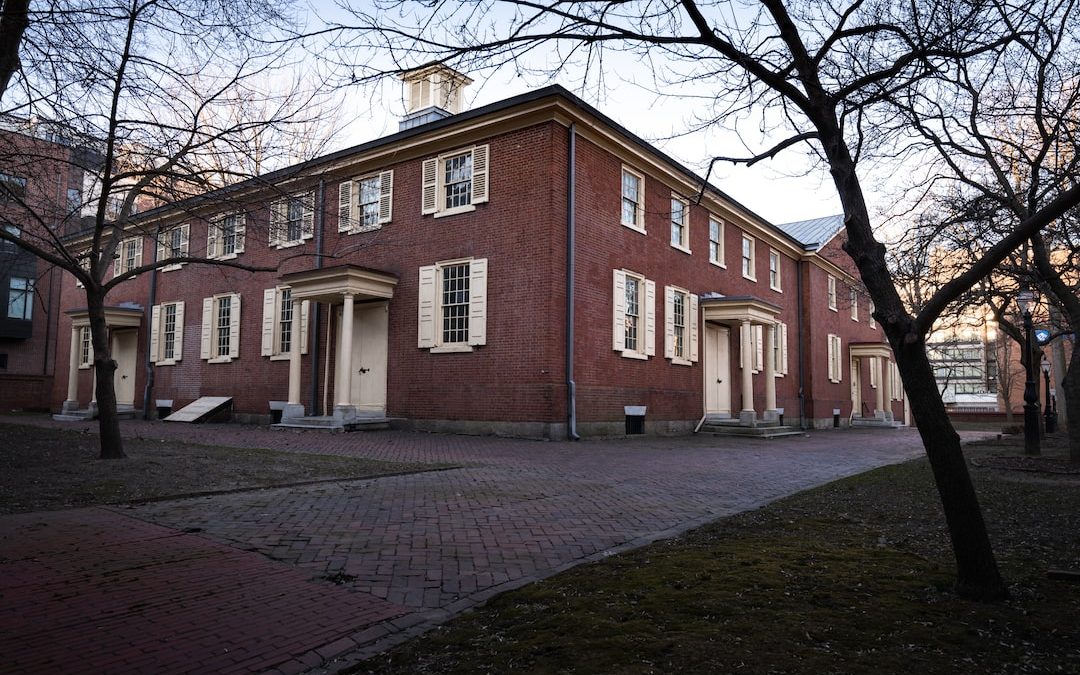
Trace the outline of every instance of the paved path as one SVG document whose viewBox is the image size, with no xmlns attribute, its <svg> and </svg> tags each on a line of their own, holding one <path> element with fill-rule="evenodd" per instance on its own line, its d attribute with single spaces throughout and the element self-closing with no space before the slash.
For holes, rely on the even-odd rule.
<svg viewBox="0 0 1080 675">
<path fill-rule="evenodd" d="M 0 518 L 0 671 L 78 673 L 332 671 L 400 642 L 500 593 L 592 559 L 679 533 L 695 526 L 843 476 L 919 455 L 922 449 L 913 431 L 844 430 L 770 441 L 705 438 L 646 438 L 560 443 L 390 432 L 335 434 L 274 432 L 235 425 L 172 425 L 125 421 L 125 434 L 307 452 L 346 454 L 388 460 L 461 464 L 451 470 L 289 488 L 267 489 L 130 506 L 25 514 Z"/>
</svg>

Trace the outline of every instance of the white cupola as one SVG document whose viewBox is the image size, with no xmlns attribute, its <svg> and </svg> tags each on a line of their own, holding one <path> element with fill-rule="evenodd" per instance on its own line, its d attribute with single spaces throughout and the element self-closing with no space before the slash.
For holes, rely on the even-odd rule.
<svg viewBox="0 0 1080 675">
<path fill-rule="evenodd" d="M 400 76 L 404 84 L 404 96 L 406 104 L 406 114 L 399 124 L 399 130 L 404 130 L 425 124 L 461 112 L 464 88 L 473 82 L 467 76 L 442 64 L 434 64 L 406 72 Z"/>
</svg>

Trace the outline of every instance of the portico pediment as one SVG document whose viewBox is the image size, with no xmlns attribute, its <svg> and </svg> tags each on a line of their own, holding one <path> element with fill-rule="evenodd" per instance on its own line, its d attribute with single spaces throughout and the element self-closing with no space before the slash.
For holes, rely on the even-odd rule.
<svg viewBox="0 0 1080 675">
<path fill-rule="evenodd" d="M 704 321 L 722 324 L 735 325 L 748 321 L 753 324 L 774 324 L 778 322 L 781 308 L 777 305 L 753 296 L 724 296 L 720 297 L 703 294 L 700 300 L 700 305 L 702 309 L 702 317 Z"/>
<path fill-rule="evenodd" d="M 393 297 L 394 288 L 398 282 L 397 277 L 388 273 L 352 265 L 342 265 L 286 274 L 281 277 L 281 282 L 291 287 L 293 299 L 306 299 L 330 303 L 340 303 L 346 294 L 352 295 L 356 300 L 387 299 Z"/>
<path fill-rule="evenodd" d="M 104 308 L 106 326 L 110 328 L 140 327 L 144 313 L 142 307 L 132 306 L 116 306 Z M 80 308 L 65 311 L 72 318 L 72 327 L 86 327 L 90 325 L 88 309 Z"/>
<path fill-rule="evenodd" d="M 887 343 L 879 342 L 854 342 L 849 344 L 849 352 L 852 358 L 866 358 L 877 357 L 887 359 L 892 359 L 892 352 L 891 348 Z"/>
</svg>

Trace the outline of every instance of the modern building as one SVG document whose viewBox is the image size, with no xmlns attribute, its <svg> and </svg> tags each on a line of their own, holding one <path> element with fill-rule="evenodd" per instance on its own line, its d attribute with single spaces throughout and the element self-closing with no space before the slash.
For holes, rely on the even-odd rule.
<svg viewBox="0 0 1080 675">
<path fill-rule="evenodd" d="M 558 85 L 471 110 L 459 110 L 465 76 L 432 67 L 407 75 L 409 110 L 400 132 L 180 203 L 141 213 L 118 251 L 116 273 L 148 261 L 196 255 L 271 272 L 181 262 L 121 284 L 111 295 L 109 315 L 119 403 L 139 409 L 167 399 L 174 409 L 206 395 L 231 397 L 235 417 L 268 422 L 272 407 L 282 408 L 286 423 L 321 417 L 338 426 L 389 418 L 408 428 L 562 438 L 575 435 L 623 433 L 630 414 L 650 433 L 687 433 L 707 417 L 749 427 L 784 417 L 785 423 L 832 427 L 834 419 L 884 423 L 903 415 L 902 393 L 890 353 L 846 254 L 841 251 L 842 223 L 838 217 L 775 227 Z M 73 277 L 64 282 L 53 408 L 84 409 L 93 398 L 86 310 Z"/>
</svg>

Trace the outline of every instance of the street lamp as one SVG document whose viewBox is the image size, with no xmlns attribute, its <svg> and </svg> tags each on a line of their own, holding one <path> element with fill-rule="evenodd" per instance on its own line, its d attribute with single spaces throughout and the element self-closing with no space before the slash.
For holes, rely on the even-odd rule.
<svg viewBox="0 0 1080 675">
<path fill-rule="evenodd" d="M 1034 295 L 1031 291 L 1023 290 L 1017 295 L 1017 303 L 1022 312 L 1024 335 L 1025 363 L 1024 414 L 1024 442 L 1026 455 L 1036 456 L 1040 454 L 1039 422 L 1038 417 L 1038 400 L 1037 385 L 1035 380 L 1032 345 L 1032 318 L 1028 306 L 1034 299 Z"/>
<path fill-rule="evenodd" d="M 1051 380 L 1050 381 L 1051 364 L 1046 355 L 1042 355 L 1041 366 L 1045 381 L 1045 429 L 1046 433 L 1052 433 L 1056 431 L 1056 420 L 1057 416 L 1055 407 L 1052 403 Z"/>
</svg>

